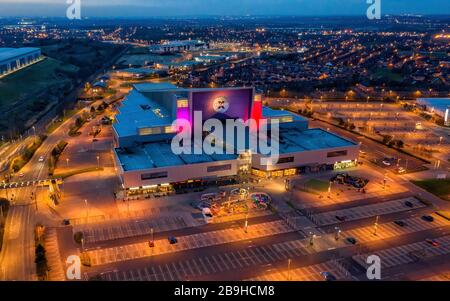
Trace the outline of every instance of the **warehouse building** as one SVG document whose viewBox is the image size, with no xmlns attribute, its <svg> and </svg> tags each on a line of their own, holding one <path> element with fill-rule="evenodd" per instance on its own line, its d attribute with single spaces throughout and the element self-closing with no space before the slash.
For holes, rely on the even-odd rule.
<svg viewBox="0 0 450 301">
<path fill-rule="evenodd" d="M 41 50 L 38 48 L 0 48 L 0 78 L 8 75 L 14 72 L 30 65 L 40 60 L 41 58 Z"/>
</svg>

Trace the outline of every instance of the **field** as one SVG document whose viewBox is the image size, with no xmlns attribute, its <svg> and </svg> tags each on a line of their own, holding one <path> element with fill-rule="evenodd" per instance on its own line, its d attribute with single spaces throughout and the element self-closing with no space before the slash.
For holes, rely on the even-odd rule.
<svg viewBox="0 0 450 301">
<path fill-rule="evenodd" d="M 47 58 L 47 59 L 8 76 L 0 81 L 0 93 L 2 96 L 0 99 L 0 106 L 2 107 L 12 105 L 19 101 L 25 100 L 30 95 L 35 95 L 44 89 L 57 85 L 58 86 L 70 83 L 70 78 L 68 78 L 66 74 L 75 73 L 79 70 L 76 66 L 65 64 L 52 58 Z"/>
<path fill-rule="evenodd" d="M 413 181 L 414 184 L 419 186 L 431 193 L 445 200 L 450 200 L 450 179 L 429 179 L 427 180 L 417 181 Z"/>
<path fill-rule="evenodd" d="M 10 128 L 14 132 L 21 129 L 20 127 L 37 118 L 56 102 L 58 101 L 58 97 L 63 95 L 64 90 L 70 90 L 73 85 L 73 78 L 78 70 L 78 67 L 50 58 L 46 59 L 20 71 L 14 73 L 0 80 L 0 109 L 0 132 L 5 132 Z"/>
<path fill-rule="evenodd" d="M 117 56 L 124 47 L 80 40 L 57 41 L 47 40 L 33 46 L 41 48 L 44 60 L 10 75 L 0 80 L 0 134 L 9 137 L 16 136 L 21 132 L 30 127 L 50 109 L 63 100 L 75 100 L 72 93 L 74 89 L 95 73 L 103 70 L 111 59 Z"/>
</svg>

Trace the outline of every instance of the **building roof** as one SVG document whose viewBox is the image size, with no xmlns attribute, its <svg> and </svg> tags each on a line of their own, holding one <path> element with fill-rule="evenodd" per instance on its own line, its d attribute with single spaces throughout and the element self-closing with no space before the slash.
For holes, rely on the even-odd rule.
<svg viewBox="0 0 450 301">
<path fill-rule="evenodd" d="M 141 83 L 133 85 L 135 89 L 139 92 L 151 92 L 165 90 L 174 90 L 178 89 L 178 87 L 168 82 L 159 82 L 157 83 Z"/>
<path fill-rule="evenodd" d="M 113 126 L 119 136 L 129 136 L 137 134 L 137 129 L 140 128 L 170 125 L 173 121 L 168 111 L 157 103 L 138 91 L 133 89 L 126 97 L 122 103 L 122 105 L 119 109 L 120 114 L 117 114 L 116 118 L 116 122 Z M 144 89 L 147 88 L 141 86 L 145 84 L 140 84 L 141 88 Z"/>
<path fill-rule="evenodd" d="M 36 51 L 40 51 L 40 49 L 38 48 L 25 47 L 23 48 L 0 48 L 0 62 L 6 61 L 14 58 L 20 56 L 28 54 Z"/>
<path fill-rule="evenodd" d="M 287 128 L 289 129 L 280 128 L 279 142 L 280 152 L 281 154 L 305 151 L 312 151 L 322 149 L 328 149 L 340 147 L 353 146 L 357 143 L 343 138 L 327 131 L 317 128 L 302 130 L 294 128 Z"/>
<path fill-rule="evenodd" d="M 171 148 L 171 141 L 167 142 L 151 142 L 130 148 L 122 149 L 120 148 L 115 150 L 121 164 L 125 171 L 148 169 L 172 166 L 179 166 L 191 164 L 195 164 L 218 161 L 233 160 L 237 158 L 237 155 L 222 154 L 215 154 L 211 155 L 203 154 L 184 154 L 178 155 L 174 154 Z"/>
</svg>

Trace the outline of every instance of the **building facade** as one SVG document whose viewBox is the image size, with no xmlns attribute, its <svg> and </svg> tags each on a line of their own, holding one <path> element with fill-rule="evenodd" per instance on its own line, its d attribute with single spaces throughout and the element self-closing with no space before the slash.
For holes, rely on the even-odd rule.
<svg viewBox="0 0 450 301">
<path fill-rule="evenodd" d="M 271 109 L 262 105 L 262 96 L 252 88 L 224 88 L 188 89 L 180 88 L 168 83 L 145 83 L 135 85 L 118 110 L 116 121 L 113 125 L 115 163 L 120 175 L 123 189 L 128 193 L 135 194 L 166 188 L 173 188 L 206 184 L 211 182 L 232 181 L 238 179 L 243 174 L 254 177 L 267 178 L 290 176 L 320 170 L 343 168 L 356 165 L 359 152 L 359 144 L 317 128 L 312 129 L 308 128 L 308 120 L 291 112 Z M 177 128 L 172 122 L 182 119 L 192 124 L 203 124 L 212 118 L 222 121 L 241 119 L 244 121 L 253 120 L 258 124 L 263 121 L 277 120 L 279 124 L 279 137 L 270 139 L 278 139 L 279 149 L 279 158 L 276 163 L 265 165 L 261 164 L 261 158 L 265 156 L 257 149 L 250 148 L 250 141 L 255 134 L 249 127 L 243 136 L 235 135 L 231 144 L 226 137 L 213 136 L 214 143 L 233 147 L 231 152 L 207 154 L 193 151 L 189 153 L 175 154 L 171 144 L 177 133 Z M 211 133 L 200 129 L 200 136 L 204 138 Z M 193 139 L 191 147 L 195 149 L 199 141 Z M 194 125 L 190 131 L 196 132 Z"/>
<path fill-rule="evenodd" d="M 0 77 L 4 77 L 14 72 L 30 65 L 40 60 L 41 58 L 41 50 L 38 48 L 0 48 Z"/>
</svg>

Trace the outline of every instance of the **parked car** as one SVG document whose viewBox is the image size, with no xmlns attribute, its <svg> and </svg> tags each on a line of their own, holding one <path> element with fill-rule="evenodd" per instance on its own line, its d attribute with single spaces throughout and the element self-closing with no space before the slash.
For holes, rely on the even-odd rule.
<svg viewBox="0 0 450 301">
<path fill-rule="evenodd" d="M 346 239 L 348 243 L 349 241 L 349 243 L 354 245 L 358 242 L 357 241 L 355 238 L 351 237 L 348 237 Z"/>
<path fill-rule="evenodd" d="M 409 201 L 406 201 L 404 202 L 405 206 L 412 208 L 414 207 L 413 203 Z"/>
<path fill-rule="evenodd" d="M 401 173 L 399 174 L 404 173 L 407 171 L 403 168 L 403 167 L 399 167 L 398 169 L 398 173 Z"/>
<path fill-rule="evenodd" d="M 391 163 L 389 161 L 383 160 L 382 163 L 386 166 L 391 166 Z"/>
<path fill-rule="evenodd" d="M 25 176 L 24 175 L 23 173 L 19 173 L 19 177 L 21 178 Z"/>
<path fill-rule="evenodd" d="M 433 239 L 426 239 L 425 241 L 429 244 L 433 246 L 434 247 L 438 247 L 440 245 L 439 242 Z"/>
<path fill-rule="evenodd" d="M 44 162 L 44 156 L 40 156 L 38 160 L 38 162 Z"/>
<path fill-rule="evenodd" d="M 340 216 L 336 215 L 335 218 L 340 221 L 342 222 L 346 220 L 346 216 Z"/>
<path fill-rule="evenodd" d="M 175 238 L 177 237 L 171 236 L 169 236 L 168 239 L 169 243 L 171 244 L 175 244 L 179 241 Z"/>
<path fill-rule="evenodd" d="M 210 208 L 203 208 L 202 210 L 202 214 L 204 219 L 206 223 L 211 223 L 213 220 L 213 215 Z"/>
<path fill-rule="evenodd" d="M 68 219 L 63 219 L 62 224 L 63 225 L 70 225 L 70 220 Z"/>
<path fill-rule="evenodd" d="M 337 279 L 332 273 L 325 271 L 320 273 L 323 277 L 325 281 L 336 281 Z"/>
<path fill-rule="evenodd" d="M 403 221 L 401 220 L 397 220 L 393 222 L 395 223 L 395 224 L 401 227 L 404 227 L 408 225 Z"/>
<path fill-rule="evenodd" d="M 434 220 L 435 219 L 431 216 L 429 215 L 426 215 L 422 216 L 422 219 L 425 221 L 429 222 L 433 222 Z"/>
</svg>

